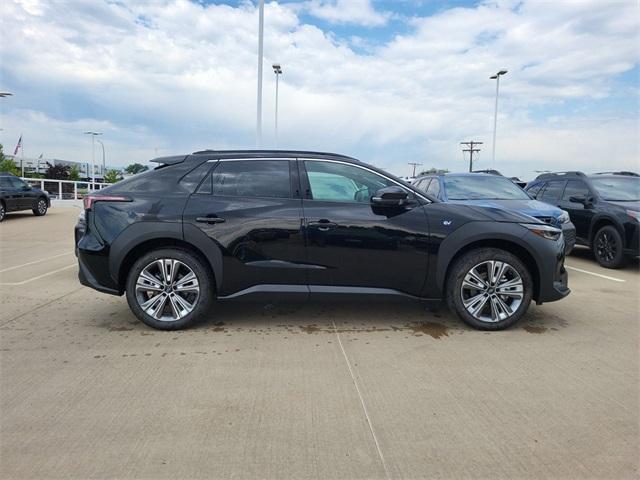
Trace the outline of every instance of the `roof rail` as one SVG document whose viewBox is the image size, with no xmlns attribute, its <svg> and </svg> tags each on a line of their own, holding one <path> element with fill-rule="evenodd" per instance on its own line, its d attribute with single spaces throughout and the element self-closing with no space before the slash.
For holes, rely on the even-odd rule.
<svg viewBox="0 0 640 480">
<path fill-rule="evenodd" d="M 494 169 L 484 169 L 480 170 L 475 170 L 470 173 L 482 173 L 495 175 L 500 176 L 504 176 L 502 173 Z"/>
<path fill-rule="evenodd" d="M 535 180 L 542 179 L 546 179 L 558 177 L 584 177 L 586 176 L 583 172 L 579 171 L 559 171 L 561 172 L 544 173 L 537 176 Z"/>
<path fill-rule="evenodd" d="M 625 171 L 612 171 L 610 172 L 600 172 L 593 174 L 596 175 L 616 175 L 629 176 L 640 177 L 640 174 L 636 173 L 637 172 Z"/>
<path fill-rule="evenodd" d="M 338 157 L 352 160 L 356 160 L 355 158 L 345 155 L 328 152 L 323 152 L 299 150 L 279 150 L 257 149 L 226 150 L 225 150 L 206 149 L 191 153 L 194 155 L 201 154 L 219 154 L 223 155 L 246 154 L 261 154 L 276 155 L 280 154 L 293 155 L 297 154 L 304 155 L 312 155 Z"/>
<path fill-rule="evenodd" d="M 155 158 L 150 160 L 149 161 L 153 163 L 157 163 L 163 165 L 172 165 L 180 163 L 184 161 L 186 157 L 185 155 L 180 155 L 178 156 L 171 156 Z"/>
</svg>

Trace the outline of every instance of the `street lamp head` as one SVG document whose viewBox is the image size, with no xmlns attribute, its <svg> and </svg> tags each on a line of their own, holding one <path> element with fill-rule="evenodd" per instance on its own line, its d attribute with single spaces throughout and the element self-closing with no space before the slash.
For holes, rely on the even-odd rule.
<svg viewBox="0 0 640 480">
<path fill-rule="evenodd" d="M 97 135 L 102 135 L 102 133 L 100 132 L 86 131 L 88 132 L 84 132 L 84 134 L 96 136 Z"/>
<path fill-rule="evenodd" d="M 491 79 L 497 79 L 499 76 L 507 74 L 509 72 L 506 70 L 501 70 L 496 74 L 489 77 Z"/>
<path fill-rule="evenodd" d="M 508 73 L 508 71 L 506 70 L 500 70 L 498 73 L 498 75 L 504 75 Z"/>
<path fill-rule="evenodd" d="M 282 69 L 280 64 L 273 64 L 272 66 L 275 74 L 278 75 L 278 74 L 282 74 Z"/>
<path fill-rule="evenodd" d="M 0 92 L 0 98 L 9 97 L 7 96 L 11 96 L 14 94 L 7 92 Z"/>
</svg>

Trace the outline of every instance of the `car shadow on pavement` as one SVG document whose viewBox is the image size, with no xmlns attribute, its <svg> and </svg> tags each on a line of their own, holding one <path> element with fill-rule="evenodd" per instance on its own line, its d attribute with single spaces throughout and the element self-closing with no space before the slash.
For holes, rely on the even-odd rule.
<svg viewBox="0 0 640 480">
<path fill-rule="evenodd" d="M 331 303 L 310 301 L 295 303 L 284 302 L 272 303 L 257 302 L 219 303 L 207 317 L 188 329 L 180 331 L 166 332 L 155 331 L 137 320 L 129 311 L 125 302 L 117 312 L 112 311 L 103 315 L 96 311 L 97 326 L 116 332 L 138 331 L 143 335 L 157 333 L 162 334 L 201 333 L 218 332 L 227 334 L 234 333 L 250 333 L 267 335 L 284 334 L 302 334 L 401 333 L 412 336 L 425 336 L 440 339 L 465 333 L 495 335 L 521 331 L 537 334 L 556 331 L 569 325 L 565 320 L 547 310 L 532 305 L 523 320 L 510 329 L 500 332 L 487 332 L 474 329 L 466 325 L 444 307 L 435 309 L 418 302 L 395 302 L 385 303 L 343 302 Z M 108 307 L 113 309 L 113 303 Z"/>
</svg>

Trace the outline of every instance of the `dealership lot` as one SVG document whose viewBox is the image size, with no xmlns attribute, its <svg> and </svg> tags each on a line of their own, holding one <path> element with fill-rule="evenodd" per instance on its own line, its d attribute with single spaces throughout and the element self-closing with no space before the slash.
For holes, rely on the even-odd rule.
<svg viewBox="0 0 640 480">
<path fill-rule="evenodd" d="M 73 228 L 78 208 L 54 208 L 44 217 L 12 213 L 0 226 L 0 477 L 5 478 L 263 478 L 551 477 L 629 477 L 638 475 L 639 415 L 638 322 L 640 279 L 637 259 L 620 271 L 600 268 L 584 249 L 567 258 L 572 294 L 563 301 L 532 307 L 524 322 L 505 332 L 472 331 L 446 311 L 431 312 L 418 303 L 370 304 L 220 304 L 209 320 L 185 332 L 162 332 L 149 329 L 134 318 L 123 297 L 106 296 L 79 285 L 73 247 Z"/>
</svg>

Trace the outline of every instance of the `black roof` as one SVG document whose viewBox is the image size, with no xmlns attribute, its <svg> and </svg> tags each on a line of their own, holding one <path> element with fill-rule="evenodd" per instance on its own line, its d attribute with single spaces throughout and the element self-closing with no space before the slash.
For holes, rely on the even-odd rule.
<svg viewBox="0 0 640 480">
<path fill-rule="evenodd" d="M 586 176 L 583 172 L 579 171 L 565 171 L 561 172 L 544 173 L 537 176 L 535 180 L 558 178 L 586 177 Z"/>
</svg>

